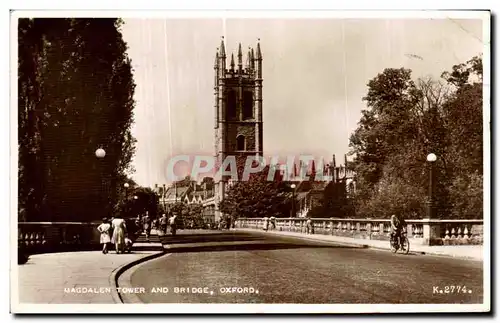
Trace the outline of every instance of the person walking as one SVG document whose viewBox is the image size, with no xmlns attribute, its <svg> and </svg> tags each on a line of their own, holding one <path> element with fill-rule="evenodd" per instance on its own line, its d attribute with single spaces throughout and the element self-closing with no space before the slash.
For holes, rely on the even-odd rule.
<svg viewBox="0 0 500 323">
<path fill-rule="evenodd" d="M 163 213 L 160 219 L 160 230 L 164 236 L 167 232 L 168 221 L 167 217 L 165 213 Z"/>
<path fill-rule="evenodd" d="M 169 220 L 169 224 L 171 228 L 171 231 L 172 235 L 176 235 L 177 223 L 177 213 L 175 212 L 173 212 L 173 214 L 170 218 Z"/>
<path fill-rule="evenodd" d="M 111 241 L 115 246 L 116 253 L 119 254 L 120 252 L 123 253 L 125 248 L 126 227 L 125 220 L 120 218 L 113 218 L 111 222 L 111 224 L 113 231 L 113 235 Z"/>
<path fill-rule="evenodd" d="M 148 212 L 147 210 L 146 213 L 144 217 L 143 218 L 143 226 L 144 232 L 146 236 L 146 240 L 149 242 L 150 241 L 149 238 L 150 237 L 151 229 L 152 222 Z"/>
<path fill-rule="evenodd" d="M 108 245 L 111 241 L 110 230 L 111 232 L 111 225 L 106 217 L 104 217 L 101 224 L 99 225 L 97 229 L 100 233 L 100 242 L 103 246 L 102 253 L 107 255 L 108 251 Z"/>
<path fill-rule="evenodd" d="M 307 217 L 306 226 L 307 235 L 308 234 L 314 234 L 314 227 L 312 223 L 312 221 L 310 217 Z"/>
<path fill-rule="evenodd" d="M 269 219 L 266 215 L 266 217 L 264 217 L 263 222 L 264 220 L 263 225 L 263 229 L 264 231 L 268 231 L 269 225 Z"/>
<path fill-rule="evenodd" d="M 276 218 L 273 216 L 271 216 L 270 219 L 271 229 L 274 230 L 276 229 Z"/>
</svg>

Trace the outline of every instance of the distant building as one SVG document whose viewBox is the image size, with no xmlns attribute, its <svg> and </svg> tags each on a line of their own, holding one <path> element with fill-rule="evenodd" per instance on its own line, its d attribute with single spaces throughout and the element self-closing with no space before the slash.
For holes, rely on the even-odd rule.
<svg viewBox="0 0 500 323">
<path fill-rule="evenodd" d="M 332 163 L 324 166 L 323 174 L 332 177 L 331 181 L 314 181 L 315 171 L 313 163 L 313 169 L 306 174 L 311 178 L 309 180 L 296 183 L 295 193 L 296 199 L 296 217 L 306 217 L 311 210 L 321 205 L 326 206 L 326 210 L 330 210 L 334 213 L 328 215 L 328 217 L 340 216 L 340 214 L 333 214 L 337 212 L 344 212 L 348 208 L 344 207 L 349 204 L 349 196 L 355 192 L 355 185 L 354 172 L 347 167 L 347 157 L 344 156 L 345 161 L 344 165 L 336 165 L 335 155 L 333 155 Z"/>
<path fill-rule="evenodd" d="M 214 197 L 214 186 L 213 179 L 209 178 L 205 178 L 200 184 L 195 181 L 189 180 L 185 180 L 174 183 L 168 187 L 164 184 L 163 186 L 155 185 L 155 191 L 159 198 L 159 202 L 166 210 L 170 206 L 177 203 L 192 204 L 198 204 L 203 205 L 204 201 Z"/>
</svg>

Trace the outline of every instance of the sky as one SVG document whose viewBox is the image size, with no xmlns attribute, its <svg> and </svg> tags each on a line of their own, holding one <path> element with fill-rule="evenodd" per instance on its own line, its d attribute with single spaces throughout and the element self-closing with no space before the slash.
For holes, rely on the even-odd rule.
<svg viewBox="0 0 500 323">
<path fill-rule="evenodd" d="M 443 71 L 482 53 L 482 21 L 469 19 L 267 19 L 222 19 L 204 18 L 196 19 L 126 18 L 122 31 L 134 69 L 136 107 L 132 132 L 137 140 L 137 150 L 133 162 L 136 171 L 132 176 L 138 184 L 146 186 L 167 183 L 166 164 L 175 155 L 214 155 L 214 62 L 216 50 L 224 36 L 227 56 L 237 53 L 238 43 L 242 45 L 245 62 L 246 50 L 250 45 L 255 48 L 259 38 L 263 56 L 263 88 L 264 156 L 277 155 L 282 156 L 307 154 L 330 161 L 334 153 L 339 164 L 348 150 L 349 136 L 356 128 L 365 104 L 361 99 L 367 94 L 367 82 L 386 68 L 410 68 L 414 78 L 431 76 L 438 79 Z"/>
</svg>

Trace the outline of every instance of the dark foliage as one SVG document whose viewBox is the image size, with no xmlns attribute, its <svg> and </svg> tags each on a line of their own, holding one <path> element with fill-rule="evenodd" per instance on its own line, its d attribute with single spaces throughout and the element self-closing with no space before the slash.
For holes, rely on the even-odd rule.
<svg viewBox="0 0 500 323">
<path fill-rule="evenodd" d="M 121 21 L 117 19 L 69 19 L 37 18 L 19 20 L 18 95 L 19 149 L 19 208 L 24 220 L 34 221 L 89 220 L 98 219 L 113 212 L 120 199 L 123 184 L 131 170 L 130 163 L 135 151 L 135 140 L 130 133 L 134 106 L 133 95 L 135 86 L 132 75 L 131 62 L 126 53 L 127 48 L 120 32 Z M 106 156 L 101 159 L 95 157 L 96 148 L 105 148 Z"/>
</svg>

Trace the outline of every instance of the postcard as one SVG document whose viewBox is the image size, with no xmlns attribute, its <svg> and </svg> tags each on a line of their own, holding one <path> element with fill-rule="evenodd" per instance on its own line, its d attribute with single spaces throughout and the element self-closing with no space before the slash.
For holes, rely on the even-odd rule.
<svg viewBox="0 0 500 323">
<path fill-rule="evenodd" d="M 11 216 L 11 313 L 293 313 L 410 313 L 491 311 L 490 233 L 490 11 L 278 11 L 12 11 L 11 58 L 11 190 L 13 198 Z"/>
</svg>

